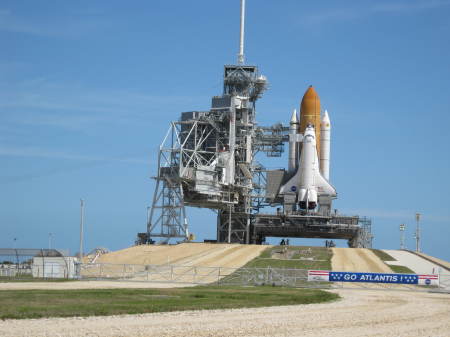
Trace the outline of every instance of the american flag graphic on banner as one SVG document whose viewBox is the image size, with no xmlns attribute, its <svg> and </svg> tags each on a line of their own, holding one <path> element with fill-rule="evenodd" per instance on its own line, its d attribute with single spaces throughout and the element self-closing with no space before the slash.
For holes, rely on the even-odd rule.
<svg viewBox="0 0 450 337">
<path fill-rule="evenodd" d="M 317 270 L 309 270 L 308 273 L 308 281 L 329 281 L 329 271 Z"/>
<path fill-rule="evenodd" d="M 421 285 L 439 285 L 439 275 L 418 275 L 418 284 Z"/>
</svg>

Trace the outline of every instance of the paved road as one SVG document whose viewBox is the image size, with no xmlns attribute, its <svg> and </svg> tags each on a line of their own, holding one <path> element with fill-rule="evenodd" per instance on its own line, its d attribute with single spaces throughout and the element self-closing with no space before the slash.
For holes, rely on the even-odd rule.
<svg viewBox="0 0 450 337">
<path fill-rule="evenodd" d="M 413 271 L 418 274 L 431 274 L 438 273 L 441 268 L 437 265 L 427 260 L 407 251 L 395 250 L 383 250 L 388 254 L 398 261 L 393 262 L 387 261 L 385 263 L 392 264 L 401 265 L 407 267 Z"/>
<path fill-rule="evenodd" d="M 443 266 L 450 272 L 450 262 L 437 258 L 433 256 L 428 255 L 423 253 L 417 253 L 420 255 L 434 262 Z"/>
</svg>

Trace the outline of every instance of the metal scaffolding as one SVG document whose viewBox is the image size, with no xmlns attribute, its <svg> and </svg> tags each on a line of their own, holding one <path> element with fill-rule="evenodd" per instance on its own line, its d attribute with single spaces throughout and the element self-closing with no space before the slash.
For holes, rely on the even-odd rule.
<svg viewBox="0 0 450 337">
<path fill-rule="evenodd" d="M 168 131 L 159 149 L 158 169 L 152 207 L 148 221 L 146 235 L 140 234 L 140 242 L 153 242 L 159 238 L 166 242 L 172 239 L 187 239 L 189 235 L 185 210 L 185 206 L 208 208 L 217 210 L 217 238 L 219 242 L 232 242 L 249 243 L 250 237 L 249 232 L 254 216 L 263 205 L 264 183 L 264 171 L 261 165 L 256 162 L 254 157 L 257 152 L 264 152 L 271 156 L 280 156 L 283 150 L 283 142 L 286 138 L 285 131 L 280 124 L 273 127 L 256 127 L 255 102 L 262 94 L 266 87 L 266 79 L 258 74 L 256 66 L 224 66 L 224 94 L 212 98 L 212 108 L 208 111 L 194 111 L 182 113 L 180 120 L 172 122 Z"/>
</svg>

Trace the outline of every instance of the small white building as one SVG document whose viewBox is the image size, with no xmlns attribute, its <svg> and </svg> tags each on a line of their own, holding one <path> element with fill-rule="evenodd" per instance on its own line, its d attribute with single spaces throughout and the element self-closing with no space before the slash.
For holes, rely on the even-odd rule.
<svg viewBox="0 0 450 337">
<path fill-rule="evenodd" d="M 32 272 L 33 277 L 40 278 L 76 278 L 76 266 L 77 257 L 66 257 L 62 256 L 60 257 L 33 257 Z"/>
</svg>

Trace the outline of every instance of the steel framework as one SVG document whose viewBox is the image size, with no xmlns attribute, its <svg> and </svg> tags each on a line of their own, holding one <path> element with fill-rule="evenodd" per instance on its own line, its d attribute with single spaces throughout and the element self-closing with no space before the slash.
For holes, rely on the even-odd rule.
<svg viewBox="0 0 450 337">
<path fill-rule="evenodd" d="M 287 140 L 286 129 L 280 124 L 270 127 L 256 127 L 255 102 L 262 94 L 266 87 L 266 79 L 258 74 L 257 67 L 251 66 L 224 66 L 224 92 L 222 96 L 213 97 L 211 110 L 207 111 L 195 111 L 182 113 L 179 121 L 172 122 L 159 149 L 158 162 L 158 172 L 151 210 L 147 225 L 147 233 L 140 236 L 140 241 L 149 242 L 160 239 L 167 243 L 171 238 L 185 240 L 189 237 L 185 206 L 203 207 L 217 210 L 217 239 L 221 242 L 231 242 L 250 243 L 250 230 L 254 216 L 264 204 L 264 168 L 253 158 L 257 152 L 264 152 L 271 156 L 280 156 L 283 151 L 283 141 Z"/>
</svg>

